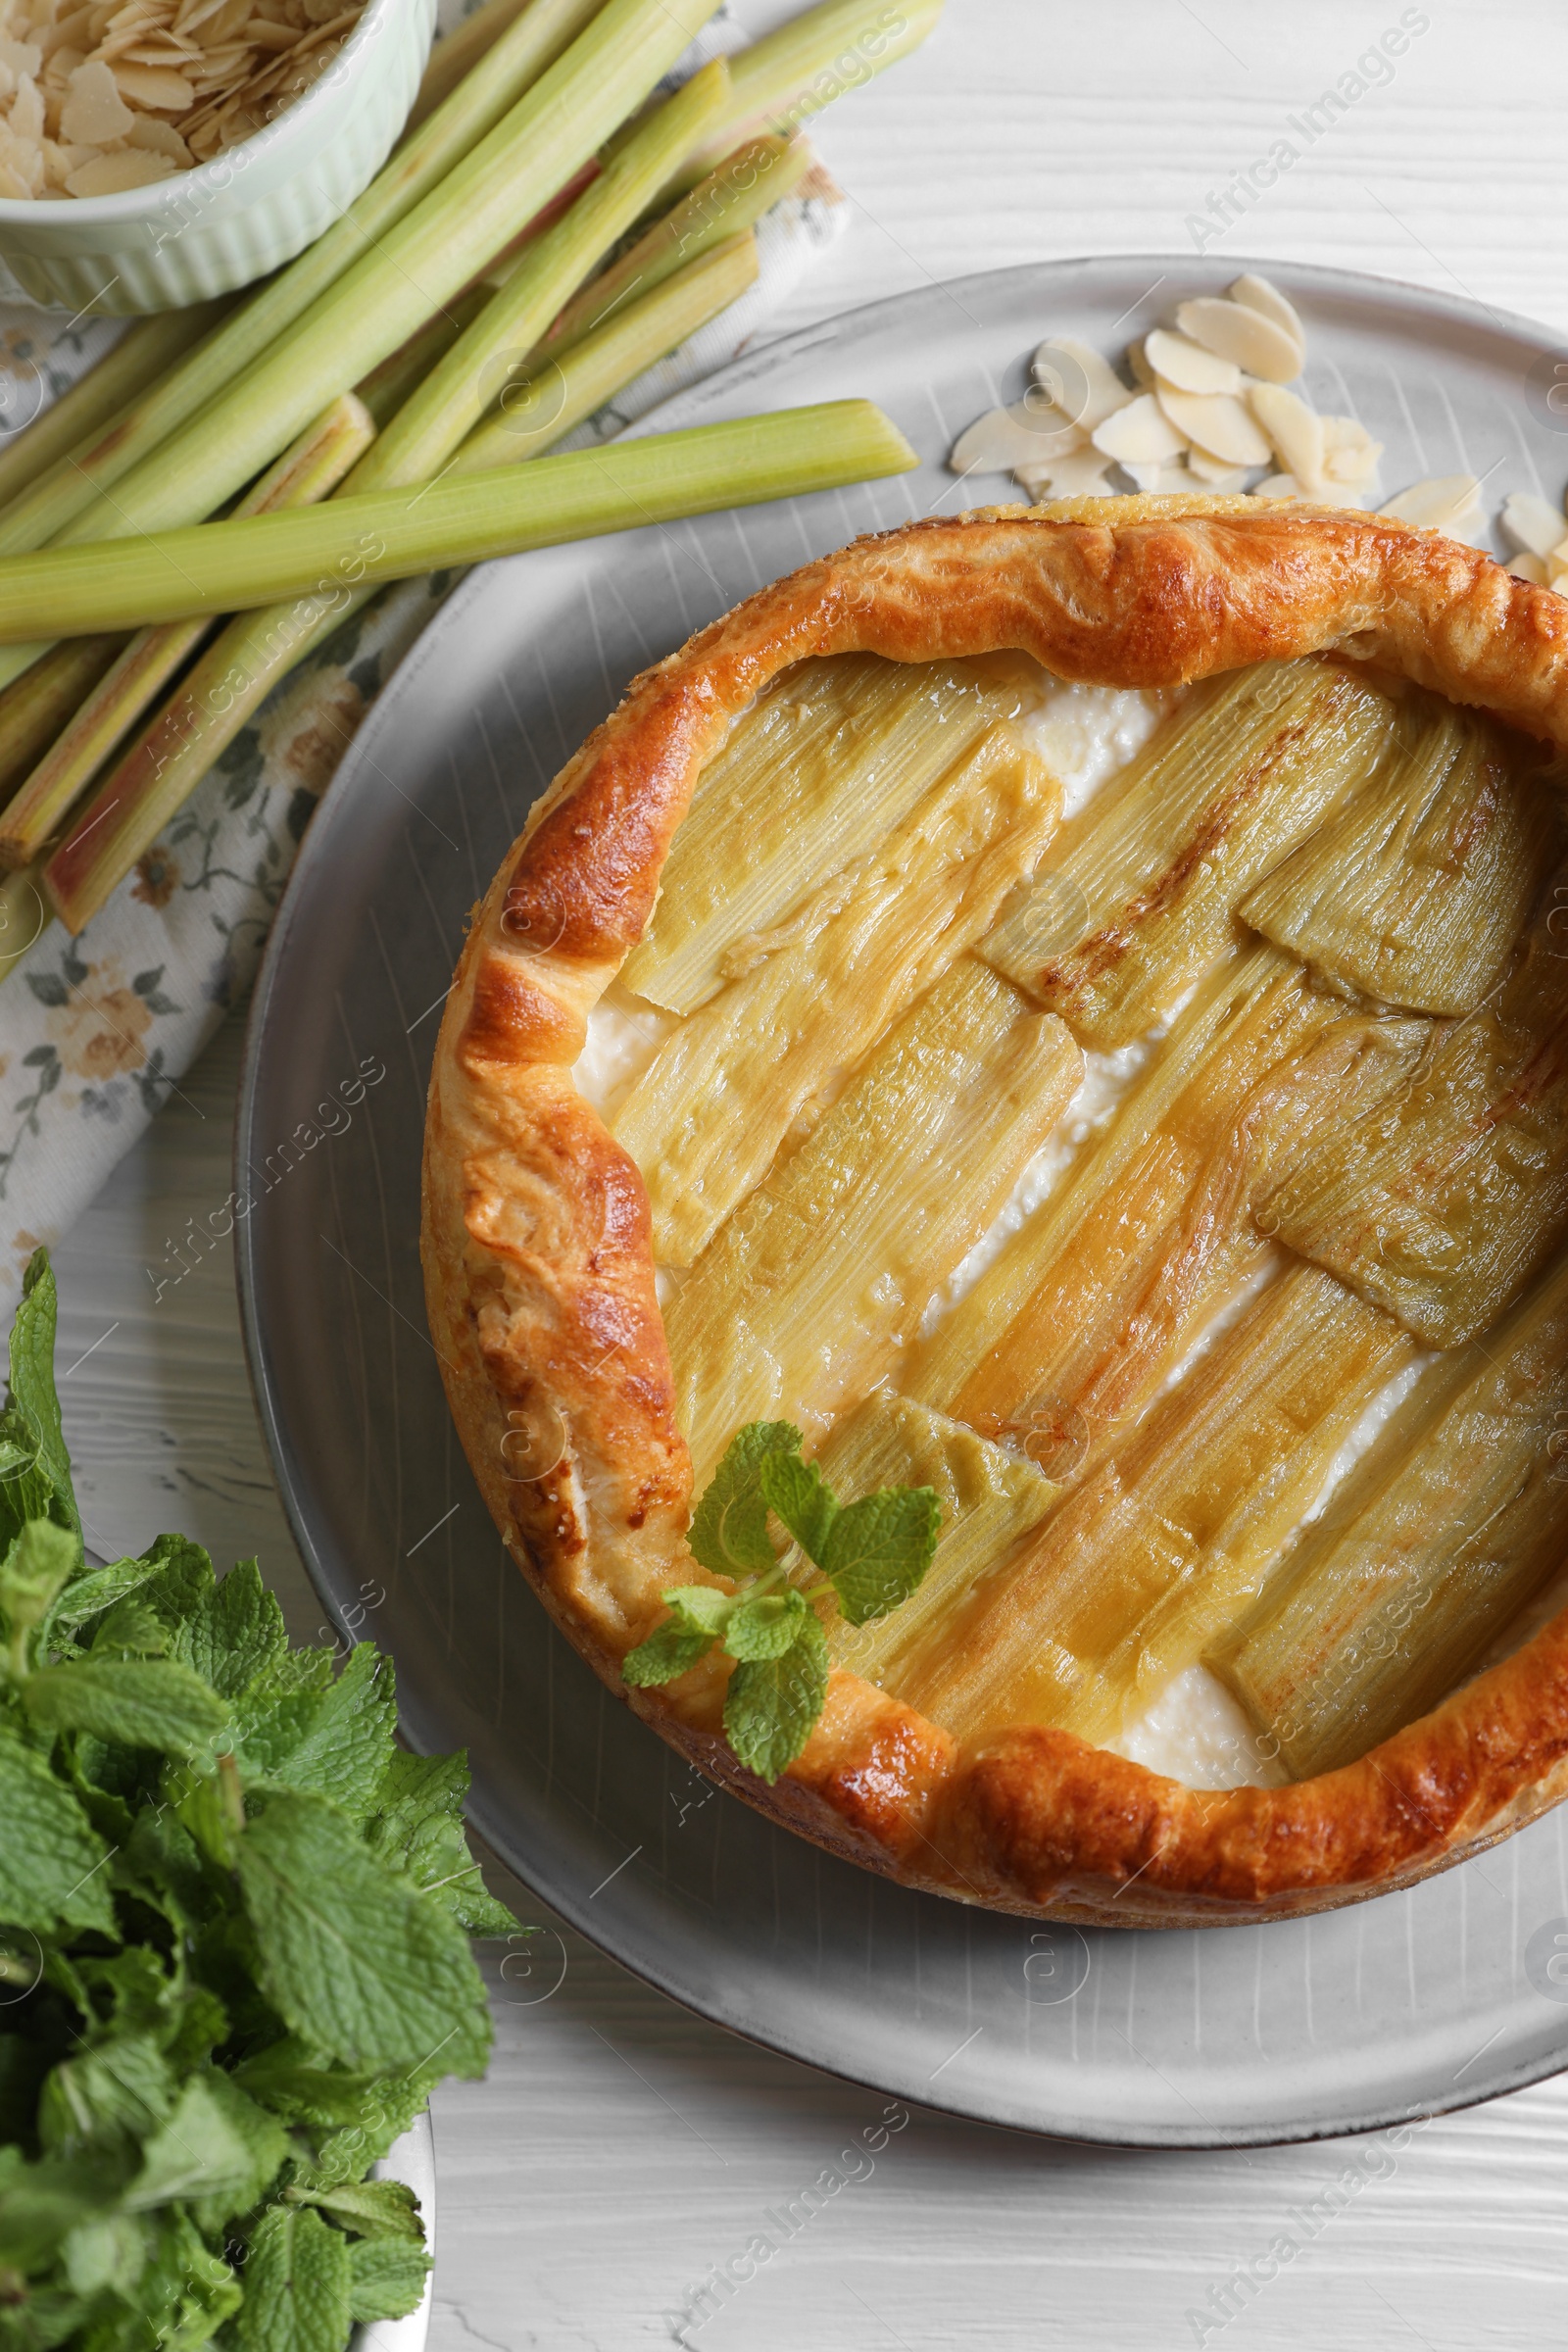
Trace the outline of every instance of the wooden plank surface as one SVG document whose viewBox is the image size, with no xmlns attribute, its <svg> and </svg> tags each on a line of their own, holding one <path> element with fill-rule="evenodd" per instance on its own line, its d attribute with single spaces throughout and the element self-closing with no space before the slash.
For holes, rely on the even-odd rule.
<svg viewBox="0 0 1568 2352">
<path fill-rule="evenodd" d="M 442 2206 L 433 2351 L 604 2352 L 682 2340 L 720 2352 L 876 2352 L 876 2347 L 1070 2347 L 1072 2352 L 1162 2352 L 1186 2344 L 1470 2352 L 1559 2344 L 1568 2325 L 1568 2081 L 1431 2124 L 1396 2151 L 1377 2142 L 1204 2155 L 1118 2155 L 1031 2141 L 914 2111 L 872 2159 L 863 2148 L 886 2104 L 699 2023 L 566 1933 L 492 1974 L 499 2042 L 489 2082 L 445 2089 L 435 2104 Z M 1355 265 L 1559 322 L 1568 318 L 1568 246 L 1559 227 L 1568 17 L 1537 0 L 1412 10 L 1146 0 L 1073 11 L 1039 0 L 949 0 L 948 22 L 924 54 L 825 120 L 818 141 L 855 202 L 853 232 L 790 302 L 783 327 L 931 280 L 1041 257 L 1110 251 L 1195 252 L 1211 200 L 1400 19 L 1426 18 L 1385 86 L 1369 88 L 1208 251 Z M 225 1200 L 239 1034 L 231 1023 L 59 1254 L 67 1420 L 88 1522 L 115 1551 L 177 1526 L 225 1558 L 257 1550 L 302 1639 L 319 1622 L 270 1485 L 247 1385 L 226 1246 L 175 1280 L 181 1239 Z M 752 2278 L 702 2309 L 690 2292 L 826 2174 L 842 2183 Z M 1294 2220 L 1334 2182 L 1342 2208 L 1311 2236 Z M 754 30 L 791 12 L 772 0 L 738 0 Z M 1212 2295 L 1246 2265 L 1262 2283 Z M 1302 2251 L 1284 2262 L 1269 2247 L 1293 2231 Z M 1020 345 L 1051 322 L 1020 319 Z"/>
</svg>

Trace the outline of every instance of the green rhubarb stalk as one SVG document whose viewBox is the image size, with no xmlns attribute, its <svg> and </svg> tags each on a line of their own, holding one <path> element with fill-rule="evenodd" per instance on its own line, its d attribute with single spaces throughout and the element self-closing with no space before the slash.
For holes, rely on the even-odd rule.
<svg viewBox="0 0 1568 2352">
<path fill-rule="evenodd" d="M 78 710 L 0 817 L 0 865 L 19 868 L 34 859 L 95 774 L 186 662 L 208 631 L 210 621 L 201 617 L 139 630 Z M 366 405 L 351 393 L 334 401 L 311 428 L 253 486 L 235 511 L 241 514 L 263 514 L 318 502 L 335 489 L 374 438 L 374 423 Z"/>
<path fill-rule="evenodd" d="M 108 488 L 139 467 L 178 429 L 241 379 L 352 266 L 372 251 L 482 143 L 558 62 L 598 14 L 598 0 L 534 0 L 523 16 L 490 50 L 418 132 L 403 144 L 348 212 L 291 264 L 241 305 L 182 362 L 103 430 L 63 458 L 0 517 L 0 553 L 39 546 L 71 526 Z M 292 437 L 291 431 L 258 457 L 253 473 Z M 316 410 L 342 387 L 341 376 L 324 388 Z"/>
<path fill-rule="evenodd" d="M 385 428 L 434 365 L 438 363 L 493 297 L 494 287 L 480 282 L 456 298 L 354 387 L 381 430 Z"/>
<path fill-rule="evenodd" d="M 356 591 L 348 585 L 765 500 L 906 471 L 918 462 L 901 432 L 869 402 L 846 402 L 731 421 L 468 475 L 460 468 L 427 489 L 338 499 L 310 515 L 263 517 L 170 535 L 183 545 L 228 537 L 232 556 L 209 590 L 220 607 L 246 602 L 242 581 L 265 557 L 254 535 L 306 521 L 329 526 L 293 583 L 318 582 L 312 604 L 255 615 L 254 634 L 236 622 L 200 661 L 170 708 L 104 786 L 45 869 L 47 895 L 70 928 L 78 932 L 209 766 L 217 752 L 212 713 L 227 726 L 234 704 L 255 702 L 301 656 L 311 639 L 340 622 Z M 93 550 L 92 556 L 159 563 L 154 540 L 135 548 Z M 95 575 L 87 550 L 34 561 L 74 564 L 85 582 Z M 586 344 L 562 367 L 582 363 Z M 0 611 L 8 567 L 0 564 Z M 652 300 L 673 300 L 669 286 Z"/>
<path fill-rule="evenodd" d="M 878 0 L 825 0 L 825 4 L 804 12 L 731 58 L 732 109 L 688 160 L 668 192 L 688 187 L 708 174 L 742 139 L 762 131 L 788 134 L 837 99 L 858 88 L 924 43 L 942 14 L 943 0 L 900 0 L 895 7 Z"/>
<path fill-rule="evenodd" d="M 234 304 L 226 297 L 135 321 L 108 352 L 32 421 L 10 437 L 0 455 L 0 509 L 12 501 L 87 437 L 93 436 L 170 369 Z"/>
<path fill-rule="evenodd" d="M 513 24 L 529 4 L 529 0 L 486 0 L 451 31 L 437 39 L 428 60 L 403 134 L 406 139 L 429 118 L 479 60 Z M 600 0 L 586 0 L 568 13 L 576 19 L 577 28 L 586 23 Z M 539 9 L 536 0 L 529 16 L 550 13 Z"/>
<path fill-rule="evenodd" d="M 26 775 L 85 695 L 97 684 L 126 644 L 125 633 L 72 638 L 57 646 L 0 695 L 0 792 Z"/>
<path fill-rule="evenodd" d="M 704 255 L 636 302 L 625 304 L 604 324 L 558 359 L 545 360 L 507 388 L 496 413 L 482 422 L 460 448 L 454 468 L 455 473 L 484 471 L 516 459 L 538 456 L 733 302 L 757 280 L 757 239 L 749 229 Z"/>
<path fill-rule="evenodd" d="M 530 247 L 506 282 L 415 392 L 360 466 L 350 490 L 421 481 L 436 473 L 491 404 L 510 356 L 519 360 L 529 353 L 581 281 L 641 213 L 671 168 L 727 104 L 730 75 L 721 58 L 705 67 L 656 111 L 558 221 Z"/>
<path fill-rule="evenodd" d="M 606 321 L 619 306 L 648 294 L 678 270 L 752 224 L 796 185 L 814 160 L 808 142 L 764 136 L 750 141 L 688 194 L 612 264 L 581 289 L 561 312 L 541 341 L 538 358 L 558 359 Z"/>
<path fill-rule="evenodd" d="M 0 644 L 41 627 L 60 637 L 257 607 L 353 584 L 373 583 L 740 504 L 752 504 L 901 471 L 918 463 L 903 436 L 872 403 L 849 400 L 727 421 L 547 459 L 530 466 L 339 498 L 320 508 L 240 518 L 0 561 Z"/>
</svg>

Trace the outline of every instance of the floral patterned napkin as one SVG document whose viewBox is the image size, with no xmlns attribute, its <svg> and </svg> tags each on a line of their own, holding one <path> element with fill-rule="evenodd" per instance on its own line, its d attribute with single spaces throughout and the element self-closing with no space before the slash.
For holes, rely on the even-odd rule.
<svg viewBox="0 0 1568 2352">
<path fill-rule="evenodd" d="M 58 924 L 0 948 L 0 1314 L 9 1317 L 29 1252 L 68 1230 L 248 989 L 300 839 L 360 721 L 459 576 L 448 572 L 387 588 L 273 692 L 107 906 L 74 941 Z M 843 233 L 848 208 L 825 171 L 815 170 L 759 225 L 760 279 L 737 304 L 639 379 L 562 446 L 608 439 L 671 394 L 747 348 L 811 262 Z M 53 398 L 108 348 L 119 328 L 0 306 L 0 423 L 21 405 L 21 379 L 42 380 Z M 672 82 L 744 37 L 722 9 L 671 76 Z M 447 5 L 442 20 L 455 23 L 465 9 Z"/>
</svg>

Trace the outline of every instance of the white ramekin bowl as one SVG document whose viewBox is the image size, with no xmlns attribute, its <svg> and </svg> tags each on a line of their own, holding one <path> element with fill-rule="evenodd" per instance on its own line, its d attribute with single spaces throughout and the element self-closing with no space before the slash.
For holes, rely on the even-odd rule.
<svg viewBox="0 0 1568 2352">
<path fill-rule="evenodd" d="M 411 110 L 433 35 L 436 0 L 372 0 L 339 57 L 307 93 L 259 133 L 205 166 L 139 189 L 95 199 L 0 200 L 0 296 L 103 315 L 139 315 L 180 308 L 246 285 L 292 259 L 342 214 L 371 179 L 393 145 Z"/>
</svg>

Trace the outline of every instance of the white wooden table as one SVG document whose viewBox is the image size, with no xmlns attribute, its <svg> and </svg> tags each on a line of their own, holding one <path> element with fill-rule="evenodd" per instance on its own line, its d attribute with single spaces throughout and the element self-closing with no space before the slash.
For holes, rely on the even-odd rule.
<svg viewBox="0 0 1568 2352">
<path fill-rule="evenodd" d="M 920 2113 L 768 2266 L 684 2340 L 666 2313 L 834 2160 L 883 2101 L 745 2045 L 693 2019 L 569 1935 L 547 1949 L 535 1984 L 496 1984 L 497 2054 L 487 2082 L 447 2088 L 435 2101 L 441 2200 L 434 2350 L 603 2352 L 680 2339 L 724 2352 L 1059 2346 L 1070 2352 L 1167 2352 L 1193 2341 L 1282 2347 L 1551 2347 L 1568 2339 L 1568 2079 L 1433 2125 L 1228 2326 L 1202 2331 L 1188 2315 L 1342 2171 L 1348 2146 L 1185 2156 L 1120 2155 L 1035 2142 Z M 908 286 L 1025 260 L 1104 251 L 1192 252 L 1194 217 L 1401 18 L 1401 7 L 1190 0 L 949 0 L 948 22 L 923 54 L 827 118 L 819 141 L 857 205 L 853 232 L 779 319 L 784 328 Z M 258 1551 L 301 1638 L 318 1621 L 273 1494 L 249 1396 L 225 1246 L 155 1303 L 147 1267 L 225 1195 L 239 1038 L 232 1024 L 59 1253 L 67 1419 L 87 1519 L 118 1551 L 177 1526 L 227 1558 Z M 1432 0 L 1389 85 L 1368 90 L 1210 252 L 1355 265 L 1568 324 L 1568 237 L 1561 231 L 1568 16 L 1545 0 Z M 738 0 L 754 30 L 790 12 L 788 0 Z"/>
</svg>

